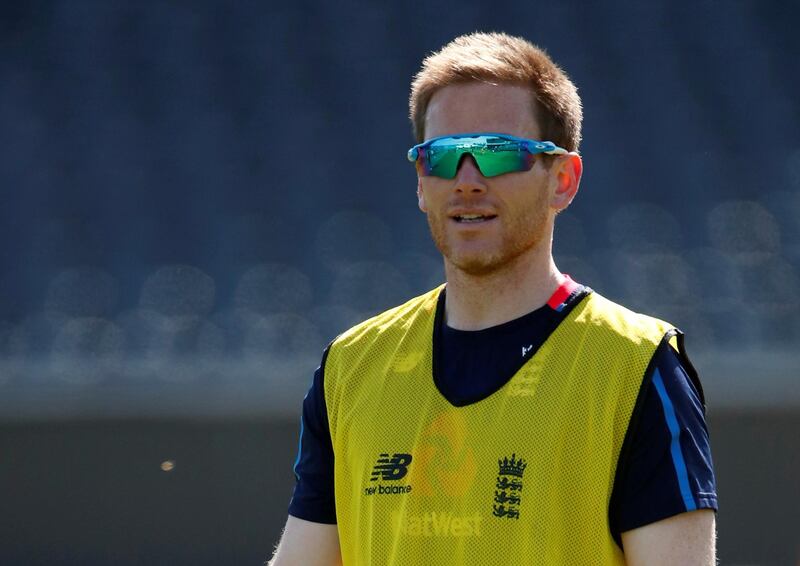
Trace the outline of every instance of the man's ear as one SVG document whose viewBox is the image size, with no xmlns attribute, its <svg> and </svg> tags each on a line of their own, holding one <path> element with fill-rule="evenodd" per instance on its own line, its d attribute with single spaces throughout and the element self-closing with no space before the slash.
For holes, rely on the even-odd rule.
<svg viewBox="0 0 800 566">
<path fill-rule="evenodd" d="M 583 169 L 582 161 L 580 155 L 575 152 L 571 152 L 557 158 L 556 163 L 553 164 L 554 171 L 553 172 L 556 186 L 551 198 L 551 208 L 559 212 L 567 208 L 574 198 L 578 191 Z"/>
<path fill-rule="evenodd" d="M 422 212 L 427 213 L 427 209 L 426 205 L 423 191 L 421 185 L 421 181 L 418 176 L 417 192 L 418 200 L 418 207 Z"/>
</svg>

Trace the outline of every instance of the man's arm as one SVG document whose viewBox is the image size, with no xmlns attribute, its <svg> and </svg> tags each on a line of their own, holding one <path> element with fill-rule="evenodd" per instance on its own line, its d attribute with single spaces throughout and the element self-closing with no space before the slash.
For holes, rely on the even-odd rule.
<svg viewBox="0 0 800 566">
<path fill-rule="evenodd" d="M 324 368 L 329 348 L 326 348 L 320 365 L 315 372 L 311 387 L 303 401 L 299 447 L 294 469 L 297 482 L 289 507 L 289 516 L 280 541 L 268 566 L 341 566 L 341 557 L 336 520 L 333 474 L 334 470 L 334 457 L 324 396 Z"/>
<path fill-rule="evenodd" d="M 337 525 L 333 524 L 316 523 L 289 516 L 282 537 L 268 566 L 341 566 L 341 558 L 338 535 Z"/>
<path fill-rule="evenodd" d="M 627 566 L 672 566 L 678 564 L 682 566 L 716 566 L 716 546 L 715 513 L 708 508 L 684 513 L 635 529 L 621 533 L 625 558 Z"/>
<path fill-rule="evenodd" d="M 625 441 L 629 449 L 624 460 L 620 460 L 609 512 L 614 537 L 624 552 L 629 564 L 673 564 L 714 565 L 715 535 L 716 486 L 705 418 L 702 390 L 695 372 L 687 358 L 672 345 L 662 344 L 654 357 L 654 368 L 633 429 Z"/>
</svg>

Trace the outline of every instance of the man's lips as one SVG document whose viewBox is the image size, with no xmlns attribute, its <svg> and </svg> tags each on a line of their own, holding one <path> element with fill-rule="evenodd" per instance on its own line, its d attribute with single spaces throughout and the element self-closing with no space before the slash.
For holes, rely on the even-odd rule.
<svg viewBox="0 0 800 566">
<path fill-rule="evenodd" d="M 456 211 L 447 215 L 454 221 L 461 224 L 474 224 L 488 221 L 494 219 L 497 215 L 488 211 Z"/>
</svg>

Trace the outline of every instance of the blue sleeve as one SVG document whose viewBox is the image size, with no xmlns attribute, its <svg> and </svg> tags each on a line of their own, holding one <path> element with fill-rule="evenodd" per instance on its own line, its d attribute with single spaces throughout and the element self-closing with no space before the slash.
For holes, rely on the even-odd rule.
<svg viewBox="0 0 800 566">
<path fill-rule="evenodd" d="M 650 365 L 620 458 L 610 509 L 610 520 L 614 537 L 620 543 L 621 533 L 685 512 L 703 508 L 717 510 L 716 485 L 706 423 L 702 389 L 694 369 L 684 355 L 678 352 L 665 340 L 654 355 L 653 361 Z"/>
<path fill-rule="evenodd" d="M 334 458 L 328 422 L 324 391 L 324 367 L 327 354 L 326 348 L 321 365 L 315 372 L 312 384 L 304 399 L 303 404 L 300 428 L 298 453 L 294 466 L 296 481 L 294 492 L 288 510 L 289 514 L 295 517 L 314 522 L 332 524 L 336 523 L 334 488 Z"/>
</svg>

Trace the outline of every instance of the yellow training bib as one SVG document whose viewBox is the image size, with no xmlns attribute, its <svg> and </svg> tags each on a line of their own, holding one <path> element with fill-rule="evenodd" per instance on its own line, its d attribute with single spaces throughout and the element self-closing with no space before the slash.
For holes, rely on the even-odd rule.
<svg viewBox="0 0 800 566">
<path fill-rule="evenodd" d="M 577 565 L 624 564 L 622 552 L 610 536 L 608 510 L 619 454 L 646 369 L 659 343 L 672 328 L 668 323 L 631 312 L 592 292 L 576 305 L 532 358 L 504 386 L 484 400 L 462 407 L 452 406 L 435 387 L 432 372 L 432 339 L 439 288 L 356 326 L 338 338 L 331 347 L 325 365 L 325 394 L 335 459 L 335 497 L 341 550 L 344 566 L 499 565 Z"/>
</svg>

